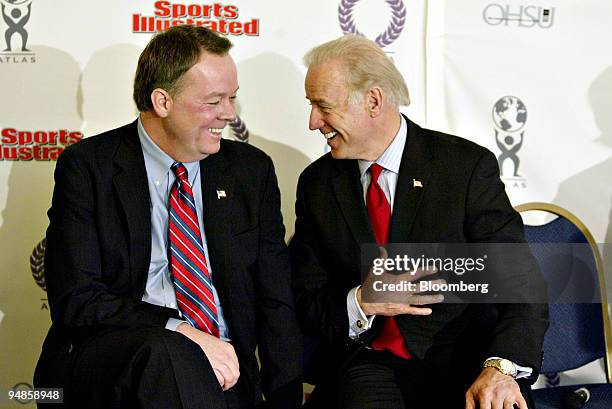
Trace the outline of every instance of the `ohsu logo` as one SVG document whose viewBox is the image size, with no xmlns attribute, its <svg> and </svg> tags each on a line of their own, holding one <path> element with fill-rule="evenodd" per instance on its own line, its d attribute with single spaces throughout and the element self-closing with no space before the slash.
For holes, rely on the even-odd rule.
<svg viewBox="0 0 612 409">
<path fill-rule="evenodd" d="M 485 23 L 494 26 L 514 26 L 528 28 L 539 27 L 545 29 L 552 27 L 554 23 L 555 7 L 546 7 L 531 5 L 505 5 L 497 3 L 492 3 L 485 6 L 482 12 L 482 16 Z"/>
</svg>

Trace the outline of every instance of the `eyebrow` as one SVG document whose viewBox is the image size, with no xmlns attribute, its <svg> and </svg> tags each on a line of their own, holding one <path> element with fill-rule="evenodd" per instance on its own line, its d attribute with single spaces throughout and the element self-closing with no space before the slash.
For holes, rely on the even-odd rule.
<svg viewBox="0 0 612 409">
<path fill-rule="evenodd" d="M 204 98 L 217 97 L 221 97 L 227 94 L 219 92 L 214 92 L 204 96 Z M 237 93 L 239 89 L 239 87 L 235 89 L 231 94 L 232 95 Z"/>
<path fill-rule="evenodd" d="M 324 99 L 311 99 L 306 96 L 305 98 L 312 103 L 319 104 L 330 104 L 329 102 Z"/>
</svg>

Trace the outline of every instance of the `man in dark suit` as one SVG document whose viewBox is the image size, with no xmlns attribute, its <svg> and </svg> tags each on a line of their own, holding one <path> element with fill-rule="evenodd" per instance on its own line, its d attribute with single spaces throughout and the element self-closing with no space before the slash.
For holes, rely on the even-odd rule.
<svg viewBox="0 0 612 409">
<path fill-rule="evenodd" d="M 361 274 L 363 270 L 360 245 L 367 243 L 524 243 L 522 221 L 508 201 L 493 153 L 464 139 L 421 128 L 399 113 L 399 106 L 409 104 L 407 88 L 402 77 L 385 53 L 374 43 L 362 37 L 346 36 L 314 48 L 304 57 L 308 70 L 305 82 L 306 96 L 311 104 L 309 129 L 321 131 L 332 151 L 306 168 L 298 181 L 295 234 L 290 244 L 298 320 L 309 337 L 319 342 L 306 351 L 314 355 L 306 376 L 317 385 L 307 405 L 324 408 L 385 409 L 412 408 L 527 408 L 530 403 L 529 385 L 536 379 L 541 360 L 541 347 L 547 324 L 547 304 L 526 302 L 545 299 L 543 279 L 527 254 L 520 268 L 512 268 L 514 303 L 496 304 L 441 303 L 438 295 L 423 299 L 410 293 L 410 302 L 368 302 L 362 297 Z"/>
<path fill-rule="evenodd" d="M 299 407 L 301 403 L 301 341 L 290 286 L 290 259 L 285 245 L 278 186 L 271 158 L 254 147 L 221 139 L 222 130 L 235 116 L 234 102 L 238 88 L 236 67 L 228 52 L 232 43 L 204 27 L 178 26 L 154 36 L 139 58 L 133 96 L 141 113 L 137 121 L 70 146 L 59 158 L 55 175 L 56 183 L 49 218 L 45 267 L 52 324 L 35 372 L 36 387 L 63 387 L 67 406 L 77 408 L 212 408 Z M 257 346 L 261 363 L 260 371 L 254 352 Z"/>
</svg>

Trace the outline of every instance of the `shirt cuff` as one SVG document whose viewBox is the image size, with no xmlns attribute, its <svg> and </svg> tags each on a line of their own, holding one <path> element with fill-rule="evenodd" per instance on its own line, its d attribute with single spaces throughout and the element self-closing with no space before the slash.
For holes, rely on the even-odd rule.
<svg viewBox="0 0 612 409">
<path fill-rule="evenodd" d="M 179 324 L 183 323 L 187 323 L 188 325 L 190 324 L 186 321 L 173 318 L 169 318 L 165 327 L 165 329 L 173 331 L 175 331 Z"/>
<path fill-rule="evenodd" d="M 527 378 L 531 376 L 533 372 L 533 370 L 531 367 L 527 367 L 521 366 L 513 362 L 517 370 L 516 376 L 513 378 L 516 379 Z M 485 360 L 485 362 L 491 359 L 504 359 L 500 357 L 490 357 Z"/>
<path fill-rule="evenodd" d="M 350 290 L 347 296 L 347 310 L 349 325 L 349 337 L 353 339 L 358 338 L 360 334 L 369 329 L 376 315 L 374 315 L 367 317 L 361 308 L 357 300 L 357 290 L 361 287 L 359 286 Z"/>
</svg>

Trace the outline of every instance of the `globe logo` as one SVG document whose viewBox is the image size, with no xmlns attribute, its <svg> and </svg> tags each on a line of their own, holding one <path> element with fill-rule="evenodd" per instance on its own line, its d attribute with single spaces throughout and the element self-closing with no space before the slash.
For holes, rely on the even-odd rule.
<svg viewBox="0 0 612 409">
<path fill-rule="evenodd" d="M 503 96 L 494 104 L 492 114 L 495 127 L 495 138 L 496 144 L 500 151 L 498 158 L 497 157 L 501 176 L 504 176 L 507 171 L 511 171 L 512 177 L 515 183 L 522 183 L 523 188 L 525 184 L 519 173 L 520 160 L 518 153 L 523 144 L 525 131 L 523 129 L 525 125 L 527 117 L 527 110 L 525 104 L 518 98 L 514 96 Z M 512 167 L 504 169 L 504 162 L 510 162 Z"/>
<path fill-rule="evenodd" d="M 523 102 L 518 98 L 514 96 L 504 96 L 497 101 L 494 105 L 492 114 L 496 126 L 500 129 L 506 132 L 516 132 L 522 129 L 526 123 L 527 115 L 527 110 Z M 508 142 L 513 143 L 510 141 L 506 141 Z"/>
</svg>

